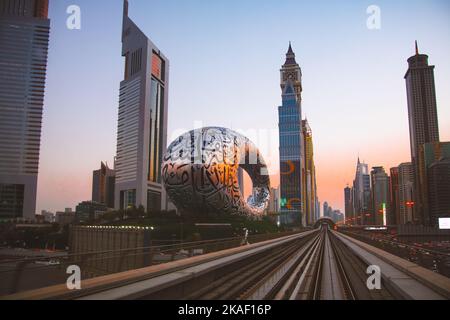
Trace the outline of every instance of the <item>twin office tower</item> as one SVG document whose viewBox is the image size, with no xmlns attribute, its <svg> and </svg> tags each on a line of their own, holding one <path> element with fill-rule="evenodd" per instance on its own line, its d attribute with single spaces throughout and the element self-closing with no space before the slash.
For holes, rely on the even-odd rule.
<svg viewBox="0 0 450 320">
<path fill-rule="evenodd" d="M 168 101 L 169 71 L 169 61 L 135 24 L 128 16 L 128 1 L 124 0 L 122 43 L 122 54 L 125 58 L 124 79 L 120 85 L 119 111 L 118 120 L 116 171 L 115 200 L 115 209 L 122 209 L 142 206 L 147 210 L 158 211 L 167 207 L 167 198 L 161 183 L 161 161 L 167 145 Z"/>
<path fill-rule="evenodd" d="M 0 219 L 24 218 L 31 220 L 35 217 L 41 130 L 45 87 L 50 25 L 48 17 L 49 0 L 1 0 L 0 5 L 0 197 Z M 160 51 L 128 17 L 128 2 L 124 0 L 122 43 L 122 54 L 125 58 L 124 80 L 120 83 L 119 115 L 117 137 L 117 147 L 115 201 L 115 209 L 142 206 L 147 209 L 158 210 L 166 208 L 166 199 L 161 183 L 161 159 L 167 143 L 167 118 L 169 71 L 169 61 Z"/>
</svg>

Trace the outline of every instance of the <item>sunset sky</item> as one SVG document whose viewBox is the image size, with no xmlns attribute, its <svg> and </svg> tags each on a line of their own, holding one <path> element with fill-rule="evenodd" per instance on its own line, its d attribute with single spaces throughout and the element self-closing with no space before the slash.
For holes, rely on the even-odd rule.
<svg viewBox="0 0 450 320">
<path fill-rule="evenodd" d="M 222 126 L 241 131 L 260 147 L 273 175 L 272 184 L 278 185 L 278 107 L 281 103 L 280 71 L 290 40 L 303 73 L 303 117 L 307 117 L 313 131 L 319 200 L 329 202 L 334 208 L 343 209 L 343 188 L 353 180 L 358 154 L 370 167 L 381 165 L 387 169 L 410 160 L 408 121 L 404 75 L 407 69 L 406 59 L 414 53 L 414 40 L 418 40 L 420 52 L 430 55 L 430 63 L 436 66 L 435 75 L 441 140 L 450 142 L 450 1 L 341 1 L 209 0 L 130 0 L 130 16 L 170 60 L 169 117 L 169 142 L 184 132 L 200 126 Z M 112 166 L 115 154 L 119 86 L 123 72 L 121 47 L 122 0 L 50 0 L 51 32 L 41 150 L 37 210 L 57 211 L 91 198 L 92 170 L 99 168 L 101 161 L 107 161 Z M 66 29 L 67 7 L 74 4 L 81 6 L 81 30 Z M 381 30 L 369 30 L 366 25 L 368 6 L 373 4 L 381 7 Z"/>
</svg>

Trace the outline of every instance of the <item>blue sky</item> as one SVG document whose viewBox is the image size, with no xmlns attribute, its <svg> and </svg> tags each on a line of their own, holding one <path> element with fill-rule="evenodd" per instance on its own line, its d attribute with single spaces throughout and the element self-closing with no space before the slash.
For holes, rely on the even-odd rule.
<svg viewBox="0 0 450 320">
<path fill-rule="evenodd" d="M 279 72 L 290 40 L 303 72 L 303 115 L 307 116 L 313 131 L 320 201 L 327 201 L 334 207 L 343 209 L 343 187 L 352 180 L 358 152 L 370 166 L 382 165 L 388 168 L 410 160 L 405 83 L 403 77 L 407 68 L 406 59 L 414 53 L 414 40 L 418 39 L 420 51 L 430 55 L 430 63 L 436 65 L 435 73 L 441 140 L 450 140 L 450 9 L 450 1 L 340 1 L 207 0 L 130 0 L 129 15 L 170 60 L 169 125 L 169 139 L 175 135 L 199 125 L 218 125 L 246 131 L 261 148 L 276 175 L 278 151 L 277 131 L 278 125 L 277 107 L 280 103 Z M 51 33 L 38 192 L 38 209 L 60 210 L 91 198 L 91 176 L 102 160 L 112 163 L 115 153 L 118 98 L 118 90 L 123 72 L 121 45 L 122 0 L 50 0 Z M 81 8 L 81 30 L 66 29 L 67 7 L 73 3 Z M 374 4 L 381 8 L 381 30 L 370 30 L 366 27 L 367 7 Z M 251 132 L 259 132 L 254 138 Z"/>
</svg>

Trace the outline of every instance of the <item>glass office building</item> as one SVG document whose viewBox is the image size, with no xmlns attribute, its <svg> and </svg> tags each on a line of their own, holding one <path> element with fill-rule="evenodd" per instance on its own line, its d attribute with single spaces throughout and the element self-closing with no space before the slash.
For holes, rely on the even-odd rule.
<svg viewBox="0 0 450 320">
<path fill-rule="evenodd" d="M 0 5 L 0 219 L 21 218 L 31 220 L 35 218 L 37 185 L 40 150 L 41 131 L 45 88 L 50 25 L 48 17 L 48 0 L 1 0 Z"/>
<path fill-rule="evenodd" d="M 302 75 L 301 70 L 295 59 L 295 55 L 290 44 L 286 57 L 286 61 L 281 70 L 282 105 L 279 108 L 280 177 L 280 202 L 281 210 L 280 223 L 285 224 L 300 223 L 305 225 L 304 198 L 302 193 L 304 185 L 303 181 L 304 169 L 304 143 L 302 131 L 301 100 L 302 85 L 301 80 Z"/>
</svg>

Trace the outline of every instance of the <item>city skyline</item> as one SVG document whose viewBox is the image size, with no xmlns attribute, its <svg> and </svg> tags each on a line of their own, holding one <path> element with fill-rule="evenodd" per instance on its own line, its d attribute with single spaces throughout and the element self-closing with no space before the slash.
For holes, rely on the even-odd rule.
<svg viewBox="0 0 450 320">
<path fill-rule="evenodd" d="M 439 123 L 437 115 L 437 104 L 434 73 L 435 66 L 428 63 L 429 56 L 419 52 L 418 42 L 415 40 L 415 54 L 408 58 L 408 69 L 405 75 L 408 109 L 408 118 L 410 135 L 411 157 L 411 162 L 401 164 L 397 167 L 390 167 L 390 177 L 382 166 L 374 167 L 370 173 L 370 183 L 366 183 L 367 189 L 371 196 L 367 202 L 367 206 L 361 206 L 361 189 L 358 176 L 363 170 L 367 181 L 369 177 L 367 164 L 361 170 L 359 157 L 356 173 L 356 178 L 351 189 L 345 187 L 344 192 L 346 219 L 346 223 L 351 225 L 356 224 L 394 225 L 400 223 L 404 224 L 419 223 L 424 225 L 439 226 L 448 213 L 448 176 L 450 172 L 448 165 L 448 158 L 450 154 L 450 142 L 441 142 L 439 138 Z"/>
<path fill-rule="evenodd" d="M 253 316 L 276 315 L 275 301 L 298 305 L 297 301 L 450 300 L 450 107 L 450 61 L 447 54 L 450 50 L 450 3 L 436 0 L 431 4 L 418 0 L 408 1 L 408 20 L 402 7 L 406 2 L 367 4 L 319 0 L 320 4 L 294 0 L 213 0 L 78 0 L 0 0 L 0 268 L 0 300 L 94 300 L 186 301 L 185 305 L 165 308 L 167 314 L 210 318 L 227 315 Z M 218 301 L 238 301 L 218 308 L 207 304 Z M 203 301 L 199 308 L 188 301 Z"/>
<path fill-rule="evenodd" d="M 413 52 L 415 38 L 419 41 L 420 51 L 430 55 L 430 63 L 436 66 L 436 84 L 441 140 L 450 140 L 450 112 L 446 110 L 450 97 L 444 88 L 450 84 L 450 65 L 445 58 L 450 46 L 445 32 L 435 32 L 434 37 L 425 37 L 426 31 L 418 29 L 434 30 L 444 17 L 437 9 L 448 4 L 436 1 L 434 11 L 422 13 L 437 15 L 431 26 L 424 27 L 420 22 L 395 47 L 397 51 L 388 48 L 395 37 L 385 31 L 393 28 L 389 23 L 393 11 L 398 14 L 400 7 L 381 2 L 382 13 L 387 12 L 381 31 L 370 31 L 365 27 L 367 5 L 343 5 L 345 15 L 358 13 L 357 17 L 344 24 L 341 28 L 351 30 L 359 36 L 359 45 L 352 44 L 338 36 L 332 43 L 340 42 L 350 47 L 326 45 L 329 38 L 322 39 L 324 44 L 320 45 L 310 36 L 287 32 L 269 35 L 272 46 L 264 51 L 258 49 L 265 45 L 255 25 L 246 29 L 252 36 L 248 46 L 240 46 L 236 53 L 229 52 L 230 56 L 217 55 L 228 44 L 238 44 L 245 36 L 229 39 L 220 19 L 217 23 L 220 37 L 212 37 L 209 32 L 201 32 L 203 26 L 210 24 L 212 17 L 203 16 L 206 21 L 195 20 L 196 14 L 204 15 L 205 11 L 196 12 L 189 7 L 187 18 L 176 26 L 164 23 L 156 16 L 154 22 L 144 20 L 146 4 L 134 0 L 130 10 L 133 17 L 142 28 L 171 59 L 172 84 L 169 99 L 169 144 L 176 133 L 182 133 L 196 127 L 196 121 L 203 120 L 202 125 L 222 125 L 245 130 L 251 128 L 277 132 L 276 109 L 272 106 L 279 105 L 278 72 L 287 43 L 291 40 L 304 74 L 304 113 L 314 129 L 315 155 L 319 200 L 343 211 L 342 186 L 351 182 L 357 153 L 372 167 L 380 165 L 388 169 L 409 160 L 409 139 L 406 98 L 403 77 L 406 67 L 406 60 Z M 58 210 L 90 198 L 91 173 L 100 161 L 107 160 L 110 164 L 115 153 L 115 143 L 118 84 L 123 73 L 120 56 L 120 27 L 115 16 L 121 13 L 121 0 L 107 5 L 110 17 L 104 26 L 96 25 L 93 20 L 103 6 L 80 1 L 83 20 L 82 30 L 64 30 L 66 1 L 49 4 L 52 27 L 43 130 L 41 162 L 38 193 L 38 213 L 41 209 Z M 267 146 L 261 141 L 254 141 L 261 149 L 271 168 L 277 168 L 278 152 L 271 154 L 270 149 L 278 149 L 278 145 Z M 95 36 L 94 28 L 104 31 L 112 26 L 103 40 L 82 52 L 78 49 L 86 39 Z M 346 72 L 340 65 L 346 60 L 345 53 L 355 57 L 355 45 L 368 61 L 348 58 L 353 77 L 343 76 L 338 72 Z M 152 8 L 170 21 L 175 20 L 178 14 L 169 11 L 174 2 L 166 5 L 156 1 Z M 196 21 L 193 33 L 182 42 L 176 32 L 190 17 Z M 251 9 L 248 4 L 243 6 L 237 17 L 233 17 L 234 29 L 245 24 L 244 13 Z M 89 85 L 77 82 L 82 73 L 97 68 L 99 75 L 91 75 Z M 372 58 L 392 53 L 392 59 L 379 66 Z M 230 121 L 224 121 L 222 115 L 238 110 L 244 114 Z M 94 54 L 100 55 L 103 62 L 88 64 L 83 62 Z M 246 121 L 253 110 L 259 110 L 258 123 Z M 383 120 L 383 132 L 371 135 L 379 120 Z M 81 131 L 79 126 L 71 126 L 81 117 L 86 118 Z M 265 15 L 260 7 L 250 21 Z M 195 107 L 201 111 L 207 109 L 206 118 L 201 119 Z M 74 80 L 64 85 L 59 79 L 68 76 Z M 186 45 L 189 40 L 199 49 L 197 53 Z M 273 8 L 273 18 L 284 12 L 279 8 Z M 330 26 L 340 18 L 338 14 L 325 25 Z M 68 165 L 71 173 L 62 172 L 61 164 Z M 90 139 L 94 134 L 103 144 L 97 144 Z M 205 7 L 216 9 L 221 8 L 220 3 Z M 370 118 L 368 125 L 361 125 L 359 121 Z M 204 73 L 212 69 L 213 80 Z M 68 145 L 72 147 L 61 154 L 62 147 Z M 378 151 L 381 144 L 389 155 Z M 331 17 L 326 9 L 324 21 Z M 398 141 L 388 141 L 390 136 L 395 136 Z M 299 9 L 312 10 L 307 4 Z M 272 179 L 272 184 L 277 187 L 278 179 Z M 361 134 L 355 137 L 351 134 L 356 130 Z M 300 7 L 292 2 L 285 6 Z M 327 61 L 333 53 L 333 63 Z M 367 106 L 363 108 L 359 105 L 364 101 Z M 202 35 L 208 37 L 201 43 Z M 379 89 L 386 93 L 379 96 Z M 315 24 L 307 19 L 312 28 Z M 233 76 L 239 73 L 239 79 Z M 64 129 L 59 123 L 65 123 Z"/>
</svg>

